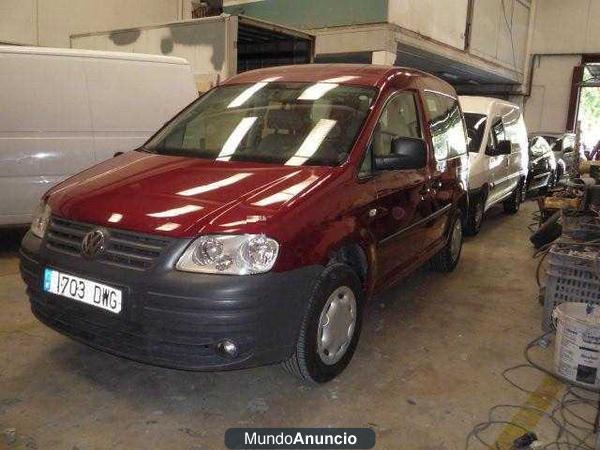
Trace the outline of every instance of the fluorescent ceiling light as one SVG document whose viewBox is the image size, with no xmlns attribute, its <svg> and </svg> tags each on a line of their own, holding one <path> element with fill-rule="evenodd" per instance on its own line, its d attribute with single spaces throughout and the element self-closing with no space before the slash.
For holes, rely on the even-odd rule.
<svg viewBox="0 0 600 450">
<path fill-rule="evenodd" d="M 123 215 L 118 213 L 112 213 L 108 220 L 108 222 L 114 223 L 118 223 L 123 217 Z"/>
<path fill-rule="evenodd" d="M 172 231 L 180 227 L 181 225 L 177 223 L 168 222 L 155 228 L 155 230 L 160 231 Z"/>
<path fill-rule="evenodd" d="M 228 108 L 233 108 L 238 107 L 242 105 L 256 93 L 263 88 L 270 82 L 282 77 L 275 77 L 267 78 L 250 86 L 243 91 L 229 103 Z"/>
<path fill-rule="evenodd" d="M 257 202 L 253 203 L 253 205 L 258 206 L 265 206 L 277 203 L 285 202 L 290 200 L 319 178 L 315 175 L 312 175 L 303 181 L 287 188 L 282 191 L 267 197 Z"/>
<path fill-rule="evenodd" d="M 173 217 L 178 216 L 197 211 L 203 209 L 203 207 L 196 205 L 185 205 L 185 206 L 164 211 L 155 213 L 146 214 L 150 217 L 160 218 Z"/>
<path fill-rule="evenodd" d="M 211 183 L 194 187 L 183 191 L 178 192 L 177 194 L 183 196 L 192 196 L 211 191 L 227 186 L 231 185 L 241 180 L 251 176 L 251 173 L 240 173 L 212 183 Z"/>
<path fill-rule="evenodd" d="M 321 82 L 326 83 L 341 83 L 352 80 L 358 78 L 358 76 L 342 76 L 338 77 L 332 78 L 321 80 Z"/>
<path fill-rule="evenodd" d="M 323 141 L 337 122 L 336 120 L 328 119 L 320 119 L 305 139 L 302 144 L 296 152 L 285 164 L 289 166 L 298 166 L 304 164 L 318 149 Z"/>
<path fill-rule="evenodd" d="M 257 117 L 246 117 L 240 121 L 236 127 L 230 135 L 224 145 L 221 151 L 216 159 L 220 161 L 228 161 L 235 152 L 241 141 L 245 136 L 257 119 Z"/>
<path fill-rule="evenodd" d="M 298 98 L 298 100 L 307 100 L 314 101 L 319 99 L 328 92 L 339 86 L 338 84 L 332 83 L 324 83 L 320 82 L 310 86 L 304 90 Z"/>
</svg>

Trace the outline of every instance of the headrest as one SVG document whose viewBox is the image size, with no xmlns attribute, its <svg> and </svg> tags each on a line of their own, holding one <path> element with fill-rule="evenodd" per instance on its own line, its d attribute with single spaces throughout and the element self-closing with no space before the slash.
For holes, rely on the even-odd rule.
<svg viewBox="0 0 600 450">
<path fill-rule="evenodd" d="M 286 130 L 290 132 L 297 132 L 305 128 L 305 124 L 303 120 L 301 120 L 302 114 L 299 114 L 293 110 L 285 109 L 278 109 L 274 110 L 270 110 L 267 115 L 267 128 L 277 130 Z"/>
</svg>

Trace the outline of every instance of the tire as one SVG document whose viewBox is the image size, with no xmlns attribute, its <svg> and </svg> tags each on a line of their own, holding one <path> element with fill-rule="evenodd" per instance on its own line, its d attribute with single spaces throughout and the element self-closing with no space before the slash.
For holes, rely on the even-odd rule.
<svg viewBox="0 0 600 450">
<path fill-rule="evenodd" d="M 524 184 L 523 180 L 521 180 L 509 198 L 503 202 L 503 208 L 505 213 L 510 214 L 514 214 L 519 211 L 520 205 L 523 201 L 524 197 Z"/>
<path fill-rule="evenodd" d="M 284 369 L 301 380 L 311 384 L 318 384 L 330 381 L 342 372 L 348 365 L 355 351 L 360 336 L 364 298 L 363 289 L 359 278 L 354 270 L 348 265 L 341 263 L 336 263 L 326 267 L 316 283 L 303 318 L 297 342 L 293 354 L 282 365 Z M 319 340 L 325 342 L 322 325 L 322 316 L 331 324 L 341 323 L 345 326 L 337 327 L 343 329 L 352 327 L 351 339 L 339 348 L 345 347 L 344 351 L 339 354 L 327 353 L 327 348 L 319 347 Z M 336 320 L 327 317 L 325 309 L 332 312 L 331 301 L 339 301 L 337 311 L 345 310 L 346 315 L 345 307 L 351 304 L 351 299 L 345 297 L 349 291 L 354 295 L 354 327 L 343 320 L 348 316 L 337 316 Z M 344 332 L 337 335 L 344 336 Z M 337 341 L 330 345 L 336 345 Z"/>
<path fill-rule="evenodd" d="M 466 235 L 471 236 L 475 236 L 480 232 L 483 220 L 484 214 L 486 196 L 484 191 L 473 197 L 473 201 L 469 203 L 469 209 L 464 231 Z"/>
<path fill-rule="evenodd" d="M 457 215 L 452 222 L 450 228 L 448 241 L 442 250 L 435 255 L 431 260 L 431 267 L 436 271 L 444 273 L 452 272 L 455 269 L 459 262 L 462 249 L 463 237 L 462 223 L 461 218 Z"/>
</svg>

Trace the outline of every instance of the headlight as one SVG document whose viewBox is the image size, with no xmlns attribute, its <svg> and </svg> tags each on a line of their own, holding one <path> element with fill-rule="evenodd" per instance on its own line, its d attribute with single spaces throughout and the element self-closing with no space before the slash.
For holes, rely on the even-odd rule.
<svg viewBox="0 0 600 450">
<path fill-rule="evenodd" d="M 209 235 L 200 237 L 191 244 L 180 258 L 176 266 L 178 270 L 193 272 L 221 274 L 229 274 L 242 275 L 268 272 L 273 267 L 278 255 L 279 245 L 276 241 L 263 235 L 252 235 Z"/>
<path fill-rule="evenodd" d="M 41 239 L 43 238 L 48 224 L 51 213 L 51 209 L 46 203 L 42 201 L 38 207 L 34 214 L 32 223 L 30 229 L 33 234 Z"/>
</svg>

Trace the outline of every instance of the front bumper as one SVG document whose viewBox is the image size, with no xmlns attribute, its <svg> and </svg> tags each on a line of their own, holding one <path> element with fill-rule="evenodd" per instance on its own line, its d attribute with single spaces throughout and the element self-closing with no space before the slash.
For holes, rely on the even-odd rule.
<svg viewBox="0 0 600 450">
<path fill-rule="evenodd" d="M 245 276 L 210 275 L 181 272 L 172 269 L 177 258 L 190 240 L 177 241 L 154 266 L 144 271 L 120 268 L 73 255 L 67 255 L 48 249 L 43 241 L 28 232 L 21 246 L 21 275 L 26 284 L 32 311 L 41 322 L 61 333 L 98 349 L 127 358 L 160 366 L 191 370 L 223 370 L 249 367 L 282 361 L 292 353 L 299 331 L 307 300 L 314 282 L 323 268 L 319 266 L 311 266 L 287 272 Z M 66 298 L 47 293 L 42 290 L 44 267 L 49 267 L 123 289 L 123 309 L 118 315 Z M 237 357 L 227 357 L 217 351 L 217 345 L 225 339 L 233 341 L 238 347 Z"/>
</svg>

